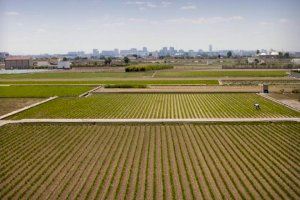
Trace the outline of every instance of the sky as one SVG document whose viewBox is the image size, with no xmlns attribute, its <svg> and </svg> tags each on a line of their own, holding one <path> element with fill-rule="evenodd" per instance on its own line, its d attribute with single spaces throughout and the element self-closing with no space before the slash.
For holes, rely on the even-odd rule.
<svg viewBox="0 0 300 200">
<path fill-rule="evenodd" d="M 208 50 L 208 45 L 212 44 L 214 50 L 230 49 L 234 50 L 241 49 L 247 50 L 264 49 L 271 49 L 289 51 L 300 51 L 300 0 L 193 0 L 189 1 L 177 0 L 168 0 L 162 1 L 150 0 L 44 0 L 0 0 L 0 51 L 6 51 L 12 54 L 22 54 L 65 53 L 69 51 L 82 51 L 90 52 L 95 48 L 100 50 L 123 49 L 136 48 L 141 49 L 144 45 L 150 50 L 156 50 L 166 46 L 171 46 L 177 49 L 192 50 Z"/>
</svg>

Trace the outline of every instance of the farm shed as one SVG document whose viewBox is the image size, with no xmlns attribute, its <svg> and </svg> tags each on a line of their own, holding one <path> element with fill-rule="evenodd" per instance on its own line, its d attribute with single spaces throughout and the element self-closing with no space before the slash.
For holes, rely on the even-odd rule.
<svg viewBox="0 0 300 200">
<path fill-rule="evenodd" d="M 11 56 L 5 59 L 5 69 L 30 69 L 33 65 L 33 61 L 31 57 L 29 56 Z"/>
<path fill-rule="evenodd" d="M 269 93 L 269 89 L 268 84 L 260 84 L 261 89 L 260 87 L 261 94 L 262 93 Z"/>
</svg>

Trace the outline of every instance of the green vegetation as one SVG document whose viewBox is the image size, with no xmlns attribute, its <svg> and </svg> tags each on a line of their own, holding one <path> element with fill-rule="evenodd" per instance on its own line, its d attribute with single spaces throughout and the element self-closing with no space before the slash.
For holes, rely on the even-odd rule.
<svg viewBox="0 0 300 200">
<path fill-rule="evenodd" d="M 105 88 L 147 88 L 147 85 L 130 84 L 129 84 L 107 84 L 109 85 L 104 85 Z"/>
<path fill-rule="evenodd" d="M 215 93 L 211 94 L 105 94 L 95 95 L 85 98 L 59 98 L 20 113 L 9 118 L 12 119 L 37 118 L 154 118 L 170 118 L 174 119 L 181 118 L 225 118 L 280 117 L 300 117 L 300 113 L 287 108 L 281 105 L 255 94 L 242 93 L 236 94 Z M 261 110 L 256 110 L 253 105 L 258 102 L 261 106 Z"/>
<path fill-rule="evenodd" d="M 52 72 L 48 72 L 46 73 L 42 73 L 22 74 L 0 74 L 0 80 L 3 79 L 95 79 L 107 77 L 108 78 L 121 78 L 136 77 L 151 76 L 152 72 L 129 73 L 121 72 L 56 72 L 58 73 Z"/>
<path fill-rule="evenodd" d="M 31 85 L 28 85 L 24 86 L 10 86 L 0 87 L 0 97 L 44 97 L 59 96 L 64 97 L 77 96 L 87 91 L 92 89 L 92 87 L 90 86 L 49 86 L 45 85 L 41 86 Z"/>
<path fill-rule="evenodd" d="M 128 72 L 134 72 L 149 71 L 158 70 L 171 69 L 174 67 L 170 65 L 137 65 L 135 66 L 129 66 L 125 68 L 125 71 Z"/>
<path fill-rule="evenodd" d="M 181 71 L 174 72 L 176 71 L 172 72 L 157 72 L 155 76 L 156 77 L 283 77 L 287 75 L 285 71 Z"/>
<path fill-rule="evenodd" d="M 237 199 L 284 199 L 299 199 L 300 137 L 300 123 L 226 123 L 204 124 L 113 124 L 90 124 L 86 123 L 68 124 L 32 123 L 30 124 L 13 124 L 0 127 L 0 134 L 1 142 L 0 149 L 1 183 L 0 199 L 35 199 L 164 199 L 220 199 L 233 197 Z"/>
<path fill-rule="evenodd" d="M 152 85 L 202 85 L 217 85 L 220 83 L 216 80 L 194 80 L 190 79 L 182 80 L 157 80 L 153 79 L 149 80 L 126 80 L 121 80 L 75 80 L 77 81 L 71 80 L 55 80 L 51 81 L 39 80 L 30 80 L 4 81 L 0 81 L 0 84 L 55 84 L 59 85 L 59 84 L 63 85 L 72 84 L 90 84 L 94 85 L 111 84 L 125 84 Z"/>
</svg>

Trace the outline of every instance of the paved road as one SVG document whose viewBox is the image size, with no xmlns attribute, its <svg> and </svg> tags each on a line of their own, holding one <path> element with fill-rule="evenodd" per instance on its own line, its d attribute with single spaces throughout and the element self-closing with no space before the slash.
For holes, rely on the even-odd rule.
<svg viewBox="0 0 300 200">
<path fill-rule="evenodd" d="M 0 120 L 0 126 L 11 123 L 187 123 L 192 122 L 190 123 L 197 122 L 203 123 L 208 122 L 284 122 L 288 121 L 295 122 L 300 122 L 300 118 L 195 118 L 193 119 L 33 119 L 11 120 Z"/>
</svg>

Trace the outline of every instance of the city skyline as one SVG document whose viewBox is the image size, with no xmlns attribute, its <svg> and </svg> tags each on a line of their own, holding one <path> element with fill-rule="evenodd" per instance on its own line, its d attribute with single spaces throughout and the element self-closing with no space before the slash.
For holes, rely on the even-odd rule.
<svg viewBox="0 0 300 200">
<path fill-rule="evenodd" d="M 215 0 L 191 1 L 113 1 L 99 0 L 75 1 L 67 0 L 62 2 L 57 0 L 50 1 L 36 0 L 0 0 L 0 51 L 7 51 L 13 54 L 27 54 L 62 53 L 74 50 L 90 51 L 95 48 L 103 50 L 108 49 L 129 49 L 133 47 L 140 47 L 147 46 L 150 50 L 159 49 L 164 46 L 173 46 L 178 49 L 208 50 L 210 44 L 217 50 L 227 49 L 238 50 L 272 49 L 288 51 L 300 51 L 300 25 L 300 13 L 296 10 L 300 7 L 300 2 L 296 0 L 281 1 L 277 0 L 269 0 L 245 2 L 234 0 L 220 2 Z"/>
</svg>

